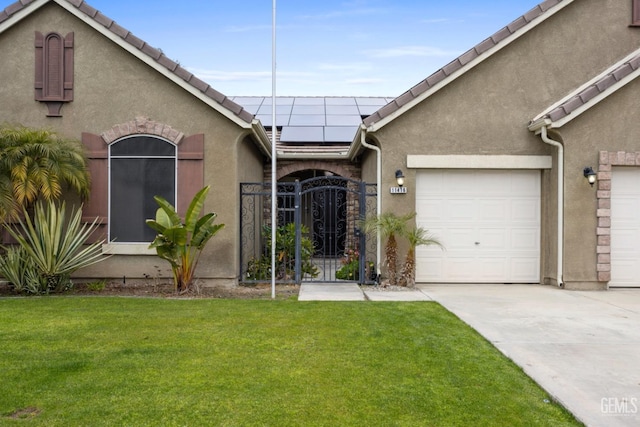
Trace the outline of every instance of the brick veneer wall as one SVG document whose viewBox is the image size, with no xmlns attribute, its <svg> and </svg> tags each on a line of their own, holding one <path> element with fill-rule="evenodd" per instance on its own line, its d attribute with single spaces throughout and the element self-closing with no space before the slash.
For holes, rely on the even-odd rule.
<svg viewBox="0 0 640 427">
<path fill-rule="evenodd" d="M 165 124 L 157 122 L 145 117 L 136 117 L 134 120 L 113 126 L 112 128 L 106 131 L 101 135 L 104 140 L 108 144 L 122 137 L 137 134 L 147 134 L 162 137 L 176 144 L 177 144 L 183 139 L 184 135 L 183 133 L 176 130 Z"/>
<path fill-rule="evenodd" d="M 361 180 L 361 170 L 358 165 L 345 161 L 319 160 L 278 160 L 277 165 L 277 171 L 276 173 L 277 181 L 288 175 L 298 172 L 308 170 L 325 170 L 346 178 L 357 180 Z M 271 163 L 265 164 L 264 177 L 264 182 L 271 182 Z"/>
<path fill-rule="evenodd" d="M 597 229 L 597 269 L 598 281 L 607 282 L 611 280 L 611 188 L 612 166 L 640 166 L 640 152 L 631 152 L 619 151 L 613 152 L 605 151 L 601 151 L 599 161 L 597 199 L 598 203 L 597 210 L 597 216 L 598 220 Z"/>
<path fill-rule="evenodd" d="M 319 170 L 328 171 L 342 177 L 357 180 L 361 180 L 361 170 L 360 166 L 346 161 L 324 160 L 279 160 L 277 163 L 276 179 L 279 180 L 294 173 L 309 170 Z M 347 229 L 353 229 L 359 218 L 359 202 L 353 193 L 347 191 Z M 350 248 L 357 249 L 357 242 L 354 236 L 349 233 L 346 235 L 345 248 Z M 271 163 L 267 163 L 264 169 L 264 182 L 271 182 Z M 267 224 L 270 224 L 271 218 L 271 206 L 269 202 L 264 209 L 264 219 Z"/>
</svg>

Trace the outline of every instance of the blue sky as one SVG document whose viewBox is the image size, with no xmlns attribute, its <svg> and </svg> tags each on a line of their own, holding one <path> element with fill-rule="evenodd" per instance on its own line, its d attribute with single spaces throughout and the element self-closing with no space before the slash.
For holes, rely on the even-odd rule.
<svg viewBox="0 0 640 427">
<path fill-rule="evenodd" d="M 542 0 L 277 0 L 277 96 L 397 96 L 458 56 L 532 8 Z M 91 5 L 176 61 L 226 95 L 252 95 L 267 96 L 271 94 L 271 40 L 272 0 L 86 0 Z"/>
</svg>

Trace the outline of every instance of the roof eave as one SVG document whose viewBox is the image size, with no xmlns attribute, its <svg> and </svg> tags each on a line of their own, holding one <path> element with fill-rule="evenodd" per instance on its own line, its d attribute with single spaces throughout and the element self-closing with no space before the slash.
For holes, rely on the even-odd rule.
<svg viewBox="0 0 640 427">
<path fill-rule="evenodd" d="M 128 52 L 172 81 L 228 119 L 245 129 L 252 129 L 252 123 L 241 119 L 240 117 L 185 81 L 131 44 L 125 41 L 120 37 L 100 24 L 96 21 L 65 0 L 51 0 L 87 24 Z"/>
<path fill-rule="evenodd" d="M 289 153 L 281 151 L 277 151 L 277 158 L 280 160 L 293 160 L 310 159 L 333 160 L 344 160 L 348 159 L 348 151 L 345 146 L 345 151 L 340 153 Z"/>
<path fill-rule="evenodd" d="M 14 13 L 9 16 L 4 22 L 0 23 L 0 34 L 12 27 L 23 19 L 28 16 L 34 11 L 49 3 L 50 0 L 36 0 L 31 3 L 25 6 L 21 9 Z"/>
<path fill-rule="evenodd" d="M 253 132 L 256 137 L 258 146 L 261 151 L 270 159 L 272 155 L 272 142 L 264 127 L 258 119 L 254 119 L 251 124 Z"/>
<path fill-rule="evenodd" d="M 574 2 L 576 0 L 564 0 L 546 10 L 543 14 L 532 20 L 523 27 L 519 29 L 504 39 L 494 46 L 481 53 L 474 59 L 466 63 L 459 69 L 455 71 L 439 82 L 422 93 L 407 102 L 400 105 L 398 109 L 376 122 L 371 123 L 367 129 L 370 132 L 374 132 L 382 128 L 432 95 L 458 78 L 470 71 L 483 62 L 538 26 L 557 13 Z M 468 51 L 453 61 L 459 60 L 471 51 Z M 393 102 L 403 99 L 403 95 L 397 98 Z M 434 75 L 444 70 L 444 68 L 437 71 Z M 410 89 L 405 95 L 411 93 Z M 422 82 L 413 87 L 419 86 Z"/>
</svg>

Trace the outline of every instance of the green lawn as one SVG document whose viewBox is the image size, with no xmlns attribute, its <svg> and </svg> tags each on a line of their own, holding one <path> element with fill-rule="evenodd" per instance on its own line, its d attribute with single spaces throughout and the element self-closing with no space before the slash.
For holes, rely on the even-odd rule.
<svg viewBox="0 0 640 427">
<path fill-rule="evenodd" d="M 568 413 L 549 400 L 549 396 L 485 340 L 436 303 L 307 302 L 255 300 L 185 300 L 88 297 L 0 298 L 0 426 L 401 426 L 535 426 L 581 425 Z"/>
</svg>

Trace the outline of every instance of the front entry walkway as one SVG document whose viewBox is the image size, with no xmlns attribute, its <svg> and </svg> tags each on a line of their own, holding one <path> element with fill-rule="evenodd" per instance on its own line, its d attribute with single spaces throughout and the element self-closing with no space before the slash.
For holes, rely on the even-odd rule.
<svg viewBox="0 0 640 427">
<path fill-rule="evenodd" d="M 588 426 L 640 426 L 640 289 L 622 289 L 606 291 L 569 291 L 547 286 L 531 285 L 419 285 L 416 290 L 395 292 L 368 290 L 362 291 L 356 283 L 333 284 L 302 284 L 299 295 L 299 301 L 325 300 L 394 301 L 436 301 L 480 333 L 498 349 L 518 365 L 551 395 Z"/>
</svg>

